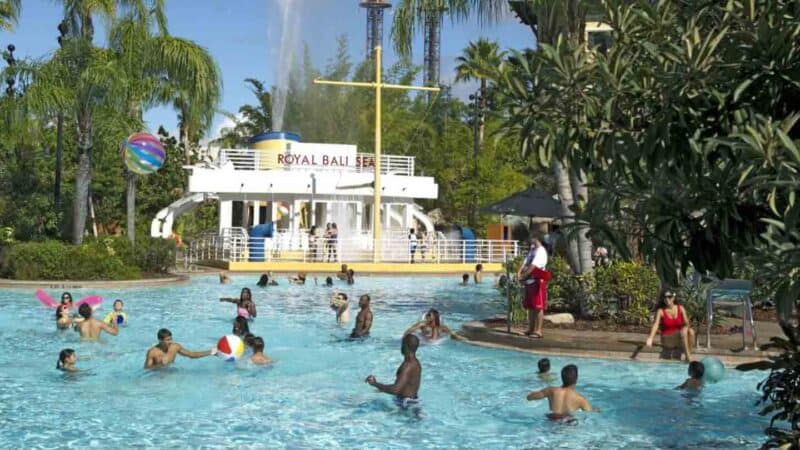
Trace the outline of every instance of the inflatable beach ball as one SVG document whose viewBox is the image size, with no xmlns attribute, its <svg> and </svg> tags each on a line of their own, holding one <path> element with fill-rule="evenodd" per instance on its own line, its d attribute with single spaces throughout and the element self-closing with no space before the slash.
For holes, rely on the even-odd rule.
<svg viewBox="0 0 800 450">
<path fill-rule="evenodd" d="M 243 355 L 245 348 L 244 342 L 238 336 L 232 335 L 228 335 L 221 338 L 220 339 L 217 344 L 218 355 L 227 361 L 235 361 Z"/>
<path fill-rule="evenodd" d="M 701 361 L 704 367 L 704 373 L 703 380 L 706 382 L 715 383 L 722 380 L 725 375 L 725 369 L 724 365 L 718 358 L 712 357 L 706 357 Z"/>
<path fill-rule="evenodd" d="M 146 175 L 154 172 L 160 169 L 164 162 L 166 153 L 164 148 L 159 139 L 152 135 L 147 133 L 135 133 L 130 136 L 122 145 L 123 158 L 128 169 L 137 174 L 142 175 Z"/>
</svg>

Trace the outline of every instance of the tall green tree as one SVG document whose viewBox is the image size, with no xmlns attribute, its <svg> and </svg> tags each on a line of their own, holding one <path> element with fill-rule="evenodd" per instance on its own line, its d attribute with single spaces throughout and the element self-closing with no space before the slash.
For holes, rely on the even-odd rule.
<svg viewBox="0 0 800 450">
<path fill-rule="evenodd" d="M 172 104 L 180 98 L 181 114 L 181 137 L 187 140 L 190 127 L 195 127 L 195 132 L 205 132 L 211 120 L 203 120 L 206 115 L 195 115 L 195 111 L 206 106 L 212 115 L 215 110 L 221 88 L 221 83 L 216 63 L 207 51 L 191 41 L 171 36 L 167 33 L 166 22 L 158 1 L 151 10 L 140 11 L 135 9 L 112 23 L 109 46 L 115 57 L 115 63 L 125 75 L 124 83 L 125 99 L 124 112 L 129 115 L 130 123 L 139 125 L 132 132 L 142 128 L 143 113 L 147 108 L 161 104 Z M 136 174 L 127 172 L 127 232 L 132 242 L 135 237 L 135 202 Z"/>
<path fill-rule="evenodd" d="M 488 88 L 491 80 L 499 78 L 499 69 L 503 61 L 505 52 L 500 51 L 499 46 L 496 42 L 485 39 L 480 39 L 469 44 L 463 51 L 462 55 L 456 58 L 456 82 L 462 82 L 474 80 L 478 80 L 480 84 L 480 92 L 475 100 L 474 123 L 475 134 L 473 156 L 475 180 L 480 178 L 480 172 L 479 155 L 484 142 L 486 122 L 486 111 L 489 105 L 490 92 Z M 471 208 L 469 225 L 475 228 L 479 208 L 477 191 L 473 197 Z"/>
<path fill-rule="evenodd" d="M 229 128 L 225 128 L 221 130 L 221 135 L 215 142 L 225 148 L 242 148 L 247 147 L 250 138 L 258 134 L 268 131 L 272 129 L 272 110 L 271 95 L 268 89 L 266 89 L 262 81 L 250 78 L 244 81 L 250 86 L 250 90 L 257 100 L 257 104 L 253 105 L 248 104 L 242 105 L 239 109 L 239 116 L 233 115 L 230 116 L 234 122 L 234 126 Z"/>
<path fill-rule="evenodd" d="M 21 0 L 0 0 L 0 30 L 8 30 L 12 29 L 18 17 L 21 7 Z"/>
<path fill-rule="evenodd" d="M 548 66 L 547 70 L 561 71 L 565 74 L 579 73 L 581 78 L 566 79 L 556 88 L 564 91 L 558 96 L 548 99 L 549 103 L 541 102 L 540 89 L 551 87 L 546 84 L 560 82 L 563 78 L 539 79 L 534 64 L 537 59 L 532 51 L 518 52 L 510 59 L 507 72 L 503 77 L 509 114 L 508 128 L 517 131 L 525 153 L 536 155 L 540 163 L 551 168 L 561 206 L 561 222 L 572 230 L 568 238 L 567 255 L 572 270 L 578 274 L 592 271 L 592 245 L 586 225 L 575 220 L 576 211 L 580 211 L 589 198 L 587 173 L 562 156 L 564 150 L 582 147 L 584 137 L 580 132 L 585 118 L 580 108 L 585 91 L 591 88 L 591 82 L 580 69 L 592 58 L 584 43 L 586 18 L 590 8 L 596 8 L 599 1 L 575 0 L 523 0 L 509 2 L 516 14 L 530 25 L 536 36 L 537 46 L 540 51 L 547 53 L 552 45 L 560 41 L 574 50 L 576 58 L 568 61 L 572 67 Z M 538 107 L 546 104 L 561 121 L 544 123 L 537 121 L 537 115 L 543 112 L 531 107 L 536 102 Z M 539 152 L 543 148 L 548 148 L 547 152 Z M 526 80 L 520 85 L 520 78 Z"/>
<path fill-rule="evenodd" d="M 396 51 L 403 57 L 410 57 L 412 48 L 411 44 L 415 34 L 421 29 L 425 35 L 426 42 L 424 76 L 427 83 L 431 85 L 438 85 L 440 61 L 440 45 L 432 43 L 441 41 L 441 25 L 443 17 L 448 17 L 454 21 L 464 21 L 474 12 L 481 21 L 494 21 L 508 11 L 507 0 L 401 0 L 395 7 L 394 17 L 392 25 L 391 34 Z"/>
</svg>

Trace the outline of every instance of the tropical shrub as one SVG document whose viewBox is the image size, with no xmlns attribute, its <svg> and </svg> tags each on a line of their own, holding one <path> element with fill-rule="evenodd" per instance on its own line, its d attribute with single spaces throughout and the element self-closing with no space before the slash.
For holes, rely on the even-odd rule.
<svg viewBox="0 0 800 450">
<path fill-rule="evenodd" d="M 764 430 L 769 438 L 764 444 L 765 448 L 781 448 L 788 443 L 792 449 L 800 446 L 800 404 L 797 400 L 800 396 L 800 384 L 798 380 L 800 376 L 800 330 L 798 326 L 782 320 L 780 324 L 786 338 L 772 337 L 769 343 L 761 346 L 761 350 L 771 350 L 780 353 L 766 360 L 739 365 L 737 369 L 742 371 L 763 370 L 770 370 L 767 378 L 758 384 L 758 388 L 762 393 L 762 398 L 756 403 L 764 406 L 758 414 L 764 416 L 771 414 L 770 425 Z"/>
<path fill-rule="evenodd" d="M 594 301 L 592 305 L 593 313 L 602 317 L 607 317 L 613 319 L 618 323 L 637 325 L 644 325 L 650 322 L 650 316 L 656 302 L 660 288 L 660 281 L 656 273 L 653 269 L 634 262 L 619 261 L 607 267 L 597 267 L 594 272 Z"/>
<path fill-rule="evenodd" d="M 106 280 L 137 279 L 141 277 L 141 271 L 135 266 L 126 264 L 121 258 L 113 253 L 101 242 L 94 241 L 75 246 L 58 241 L 18 243 L 12 246 L 6 258 L 6 265 L 3 269 L 3 275 L 14 279 L 37 280 Z"/>
</svg>

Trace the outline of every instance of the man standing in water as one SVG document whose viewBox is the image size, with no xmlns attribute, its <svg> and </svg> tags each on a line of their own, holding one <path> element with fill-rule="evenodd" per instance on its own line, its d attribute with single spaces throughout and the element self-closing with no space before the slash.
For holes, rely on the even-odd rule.
<svg viewBox="0 0 800 450">
<path fill-rule="evenodd" d="M 381 392 L 394 395 L 396 403 L 402 408 L 406 408 L 411 405 L 418 402 L 418 393 L 421 382 L 421 364 L 417 359 L 415 353 L 419 345 L 419 340 L 414 334 L 410 334 L 403 337 L 401 349 L 404 359 L 397 370 L 395 384 L 388 385 L 379 383 L 373 375 L 369 375 L 366 379 L 365 382 L 375 387 Z"/>
<path fill-rule="evenodd" d="M 83 303 L 79 308 L 79 313 L 83 318 L 83 320 L 75 324 L 75 329 L 79 332 L 82 339 L 97 340 L 102 331 L 115 336 L 118 335 L 119 330 L 116 325 L 116 322 L 110 325 L 103 322 L 92 317 L 92 310 L 90 305 Z"/>
<path fill-rule="evenodd" d="M 547 415 L 548 419 L 556 421 L 564 420 L 568 422 L 574 420 L 571 415 L 575 410 L 592 411 L 592 408 L 587 399 L 577 392 L 575 388 L 578 377 L 578 369 L 576 365 L 571 364 L 564 367 L 561 372 L 562 383 L 562 387 L 548 387 L 541 390 L 529 393 L 527 400 L 536 400 L 547 398 L 549 402 L 550 411 Z"/>
<path fill-rule="evenodd" d="M 357 316 L 355 326 L 351 333 L 350 338 L 359 338 L 368 337 L 371 327 L 373 319 L 373 315 L 370 309 L 370 299 L 369 295 L 365 294 L 359 298 L 359 303 L 360 311 Z"/>
<path fill-rule="evenodd" d="M 195 352 L 184 349 L 180 344 L 172 342 L 172 333 L 167 329 L 160 329 L 157 334 L 158 344 L 149 349 L 147 353 L 144 368 L 149 369 L 164 367 L 171 364 L 175 361 L 177 354 L 194 359 L 214 355 L 218 351 L 215 347 L 208 351 Z"/>
</svg>

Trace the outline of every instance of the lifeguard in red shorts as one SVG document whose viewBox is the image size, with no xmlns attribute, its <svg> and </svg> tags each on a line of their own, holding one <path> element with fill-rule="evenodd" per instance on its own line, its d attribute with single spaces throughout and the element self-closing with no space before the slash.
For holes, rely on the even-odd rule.
<svg viewBox="0 0 800 450">
<path fill-rule="evenodd" d="M 546 250 L 539 239 L 534 238 L 531 242 L 530 250 L 517 274 L 518 278 L 524 284 L 524 295 L 523 306 L 528 312 L 528 329 L 525 335 L 535 338 L 542 338 L 543 318 L 547 303 L 547 284 L 551 278 L 551 274 L 546 269 L 548 256 Z"/>
</svg>

